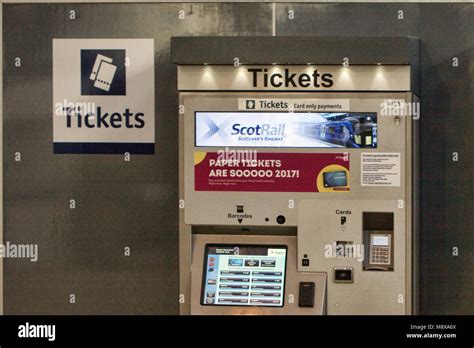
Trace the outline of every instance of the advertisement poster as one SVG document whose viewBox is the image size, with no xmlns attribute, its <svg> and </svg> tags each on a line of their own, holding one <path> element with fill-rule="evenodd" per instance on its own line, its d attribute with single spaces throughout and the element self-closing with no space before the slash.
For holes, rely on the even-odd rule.
<svg viewBox="0 0 474 348">
<path fill-rule="evenodd" d="M 377 114 L 372 112 L 327 112 L 323 113 L 299 112 L 253 112 L 242 111 L 238 112 L 195 112 L 195 147 L 235 147 L 258 148 L 269 147 L 292 148 L 377 148 Z"/>
<path fill-rule="evenodd" d="M 345 153 L 262 153 L 229 150 L 216 152 L 194 152 L 195 180 L 195 191 L 229 191 L 252 192 L 349 192 L 349 154 Z"/>
</svg>

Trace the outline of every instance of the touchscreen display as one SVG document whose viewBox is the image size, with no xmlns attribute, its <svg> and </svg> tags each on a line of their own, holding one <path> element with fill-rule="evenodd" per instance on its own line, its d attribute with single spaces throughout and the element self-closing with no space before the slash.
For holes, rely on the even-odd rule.
<svg viewBox="0 0 474 348">
<path fill-rule="evenodd" d="M 372 112 L 317 113 L 279 112 L 195 112 L 195 147 L 253 147 L 310 148 L 377 148 L 377 114 Z"/>
<path fill-rule="evenodd" d="M 210 305 L 251 306 L 269 306 L 282 307 L 284 302 L 285 279 L 287 252 L 287 246 L 253 245 L 208 244 L 205 249 L 202 290 L 201 294 L 201 305 Z"/>
</svg>

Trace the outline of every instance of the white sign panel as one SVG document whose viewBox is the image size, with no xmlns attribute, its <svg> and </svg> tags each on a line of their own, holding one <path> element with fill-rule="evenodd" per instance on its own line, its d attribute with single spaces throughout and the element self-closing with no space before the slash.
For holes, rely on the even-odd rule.
<svg viewBox="0 0 474 348">
<path fill-rule="evenodd" d="M 265 99 L 243 98 L 238 98 L 238 110 L 265 110 L 272 111 L 285 110 L 298 112 L 299 111 L 328 112 L 329 111 L 350 111 L 350 99 Z"/>
<path fill-rule="evenodd" d="M 401 172 L 400 161 L 401 153 L 361 153 L 361 186 L 400 186 L 400 178 Z"/>
<path fill-rule="evenodd" d="M 153 154 L 155 145 L 154 124 L 155 115 L 154 94 L 154 39 L 53 39 L 53 131 L 54 153 L 65 154 L 125 154 Z"/>
</svg>

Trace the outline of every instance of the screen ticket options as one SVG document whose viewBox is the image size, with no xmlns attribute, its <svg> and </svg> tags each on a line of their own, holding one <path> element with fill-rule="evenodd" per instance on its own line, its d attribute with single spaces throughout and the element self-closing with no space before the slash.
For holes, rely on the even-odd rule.
<svg viewBox="0 0 474 348">
<path fill-rule="evenodd" d="M 201 300 L 202 305 L 258 306 L 269 306 L 282 307 L 284 302 L 285 274 L 286 268 L 287 246 L 252 245 L 208 244 L 205 251 Z"/>
</svg>

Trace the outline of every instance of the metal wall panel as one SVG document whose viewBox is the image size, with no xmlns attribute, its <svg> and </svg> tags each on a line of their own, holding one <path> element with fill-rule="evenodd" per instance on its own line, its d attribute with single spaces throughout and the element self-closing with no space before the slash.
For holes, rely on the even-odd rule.
<svg viewBox="0 0 474 348">
<path fill-rule="evenodd" d="M 169 37 L 177 35 L 269 35 L 271 28 L 271 4 L 110 4 L 4 5 L 4 123 L 5 241 L 39 244 L 39 260 L 36 264 L 26 260 L 5 259 L 5 314 L 178 314 L 178 96 L 176 88 L 176 67 L 169 59 Z M 131 162 L 125 162 L 122 155 L 52 155 L 52 38 L 153 38 L 155 42 L 156 155 L 152 156 L 132 156 Z M 14 68 L 14 57 L 22 57 L 22 68 Z M 75 9 L 78 17 L 73 21 L 68 18 L 69 9 Z M 14 152 L 21 152 L 22 162 L 14 162 Z M 69 209 L 69 199 L 76 199 L 76 210 Z M 124 246 L 131 247 L 131 257 L 124 257 Z M 180 9 L 185 9 L 185 20 L 178 19 Z M 76 304 L 69 304 L 69 296 L 76 294 Z"/>
</svg>

